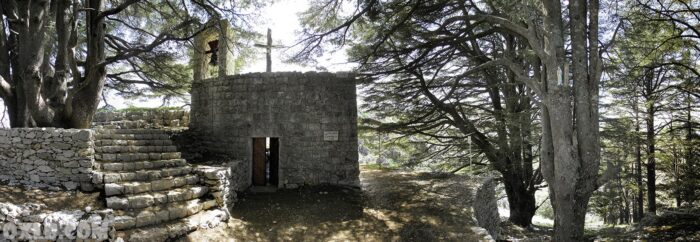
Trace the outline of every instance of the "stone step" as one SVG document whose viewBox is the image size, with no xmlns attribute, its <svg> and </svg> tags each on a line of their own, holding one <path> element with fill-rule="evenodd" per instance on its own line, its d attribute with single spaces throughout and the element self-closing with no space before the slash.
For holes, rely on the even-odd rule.
<svg viewBox="0 0 700 242">
<path fill-rule="evenodd" d="M 193 168 L 187 165 L 185 166 L 168 168 L 148 169 L 138 169 L 131 172 L 100 172 L 93 175 L 102 176 L 103 183 L 117 183 L 121 182 L 144 181 L 151 181 L 169 177 L 183 176 L 184 175 L 192 174 Z"/>
<path fill-rule="evenodd" d="M 101 146 L 95 147 L 95 152 L 99 154 L 127 153 L 144 153 L 165 152 L 177 152 L 177 147 L 172 145 L 162 146 L 151 145 L 149 146 L 122 146 L 116 145 L 118 146 Z"/>
<path fill-rule="evenodd" d="M 154 206 L 158 206 L 170 203 L 180 202 L 200 198 L 206 195 L 209 191 L 208 187 L 204 186 L 185 186 L 185 187 L 173 189 L 168 191 L 121 196 L 106 197 L 106 203 L 108 208 L 125 210 L 132 209 L 139 209 Z"/>
<path fill-rule="evenodd" d="M 166 132 L 160 129 L 130 129 L 108 128 L 101 128 L 99 129 L 95 129 L 96 133 L 99 134 L 167 134 Z"/>
<path fill-rule="evenodd" d="M 129 172 L 141 170 L 146 169 L 158 169 L 165 168 L 182 167 L 188 165 L 187 161 L 183 159 L 166 159 L 164 160 L 147 161 L 131 162 L 102 162 L 94 163 L 97 165 L 97 169 L 103 172 Z"/>
<path fill-rule="evenodd" d="M 214 199 L 193 199 L 187 201 L 163 204 L 165 205 L 147 207 L 147 208 L 128 211 L 124 210 L 114 210 L 115 219 L 114 226 L 116 230 L 125 230 L 143 227 L 188 217 L 208 209 L 215 207 L 217 204 Z"/>
<path fill-rule="evenodd" d="M 124 162 L 147 161 L 155 160 L 174 159 L 181 159 L 181 152 L 155 152 L 153 153 L 120 153 L 116 154 L 104 153 L 106 154 L 96 153 L 94 157 L 96 161 L 101 162 Z"/>
<path fill-rule="evenodd" d="M 156 134 L 108 134 L 96 133 L 95 135 L 95 139 L 110 140 L 164 140 L 168 139 L 171 137 L 167 134 L 160 133 Z"/>
<path fill-rule="evenodd" d="M 153 192 L 164 191 L 189 185 L 193 185 L 198 183 L 199 179 L 197 175 L 188 175 L 179 177 L 167 178 L 152 181 L 134 182 L 112 183 L 105 183 L 104 187 L 106 196 L 121 195 L 125 195 L 145 193 Z"/>
<path fill-rule="evenodd" d="M 93 125 L 96 129 L 141 129 L 148 128 L 153 125 L 148 123 L 144 120 L 129 121 L 125 120 L 124 120 L 119 121 L 99 122 L 94 122 Z"/>
<path fill-rule="evenodd" d="M 95 140 L 94 142 L 96 147 L 113 146 L 169 146 L 173 144 L 170 139 L 163 139 L 159 140 L 155 139 L 151 140 L 128 140 L 108 139 L 103 140 Z"/>
<path fill-rule="evenodd" d="M 131 242 L 148 242 L 171 241 L 177 238 L 185 235 L 199 228 L 212 228 L 227 220 L 228 220 L 228 213 L 220 209 L 214 209 L 210 210 L 202 211 L 192 216 L 182 219 L 152 226 L 138 228 L 125 230 L 116 231 L 116 237 Z"/>
</svg>

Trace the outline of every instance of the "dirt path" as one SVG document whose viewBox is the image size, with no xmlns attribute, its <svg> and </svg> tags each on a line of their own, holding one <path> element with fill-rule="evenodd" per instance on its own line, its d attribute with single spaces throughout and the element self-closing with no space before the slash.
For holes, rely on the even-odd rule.
<svg viewBox="0 0 700 242">
<path fill-rule="evenodd" d="M 470 189 L 475 184 L 467 178 L 460 176 L 419 173 L 408 173 L 363 169 L 361 174 L 362 190 L 332 187 L 321 187 L 279 191 L 275 193 L 261 194 L 243 194 L 233 209 L 232 218 L 228 224 L 217 228 L 193 233 L 180 241 L 426 241 L 478 241 L 470 228 L 473 224 L 469 209 L 471 202 Z"/>
</svg>

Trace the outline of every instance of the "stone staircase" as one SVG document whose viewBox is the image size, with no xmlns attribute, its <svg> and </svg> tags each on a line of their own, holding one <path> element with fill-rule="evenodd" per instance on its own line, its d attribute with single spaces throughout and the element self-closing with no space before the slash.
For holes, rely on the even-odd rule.
<svg viewBox="0 0 700 242">
<path fill-rule="evenodd" d="M 228 219 L 228 213 L 220 209 L 215 199 L 206 185 L 201 182 L 194 168 L 183 159 L 165 131 L 157 129 L 121 129 L 117 126 L 101 126 L 95 129 L 95 157 L 98 173 L 96 174 L 104 185 L 104 193 L 107 207 L 114 209 L 115 219 L 114 226 L 117 231 L 117 236 L 129 241 L 162 241 L 182 236 L 200 227 L 206 227 L 214 225 L 221 221 Z"/>
</svg>

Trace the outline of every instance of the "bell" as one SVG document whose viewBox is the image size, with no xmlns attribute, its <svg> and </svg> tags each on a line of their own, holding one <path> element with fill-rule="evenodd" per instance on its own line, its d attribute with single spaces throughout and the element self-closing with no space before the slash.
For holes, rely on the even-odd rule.
<svg viewBox="0 0 700 242">
<path fill-rule="evenodd" d="M 211 65 L 216 66 L 218 63 L 218 57 L 217 52 L 213 52 L 211 55 L 211 59 L 209 63 Z"/>
<path fill-rule="evenodd" d="M 218 40 L 214 40 L 209 42 L 208 43 L 210 50 L 205 52 L 206 53 L 211 53 L 211 59 L 209 63 L 210 65 L 214 65 L 214 66 L 218 64 Z"/>
</svg>

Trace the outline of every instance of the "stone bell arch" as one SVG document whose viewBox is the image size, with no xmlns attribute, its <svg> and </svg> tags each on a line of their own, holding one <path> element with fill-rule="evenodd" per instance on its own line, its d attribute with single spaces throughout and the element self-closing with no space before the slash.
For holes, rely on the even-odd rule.
<svg viewBox="0 0 700 242">
<path fill-rule="evenodd" d="M 235 42 L 232 28 L 227 20 L 216 20 L 209 23 L 209 27 L 195 37 L 194 42 L 194 51 L 192 60 L 193 66 L 194 81 L 197 81 L 214 77 L 233 75 L 235 69 L 234 44 Z"/>
</svg>

